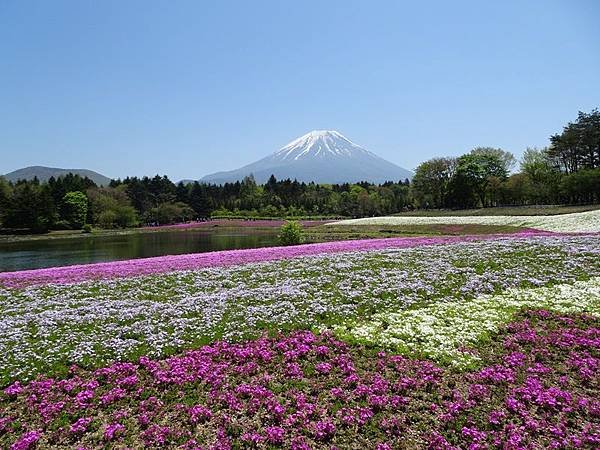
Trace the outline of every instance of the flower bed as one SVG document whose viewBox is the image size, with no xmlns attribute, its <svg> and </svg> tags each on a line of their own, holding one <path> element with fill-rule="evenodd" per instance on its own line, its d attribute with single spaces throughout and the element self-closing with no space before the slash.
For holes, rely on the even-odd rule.
<svg viewBox="0 0 600 450">
<path fill-rule="evenodd" d="M 357 323 L 368 327 L 379 323 L 382 316 L 390 317 L 433 305 L 456 304 L 457 318 L 469 317 L 469 302 L 484 294 L 500 294 L 510 288 L 530 288 L 585 280 L 600 272 L 600 237 L 539 236 L 517 239 L 480 240 L 442 245 L 337 253 L 228 267 L 218 267 L 138 277 L 102 280 L 70 285 L 46 285 L 21 289 L 0 289 L 0 373 L 0 386 L 16 379 L 27 380 L 39 373 L 62 373 L 70 363 L 96 367 L 117 360 L 135 360 L 143 355 L 159 357 L 221 339 L 233 341 L 255 338 L 265 331 L 333 328 L 341 336 L 356 340 Z M 451 339 L 464 339 L 469 328 L 458 319 L 455 323 L 460 333 Z M 385 343 L 389 335 L 378 333 L 373 338 L 373 343 Z M 433 344 L 425 340 L 417 350 L 424 351 Z M 485 305 L 477 299 L 474 311 L 485 310 Z M 399 324 L 390 322 L 390 332 Z M 586 302 L 573 302 L 583 308 Z"/>
<path fill-rule="evenodd" d="M 353 341 L 392 348 L 396 351 L 411 355 L 425 356 L 460 369 L 478 364 L 480 360 L 478 353 L 462 351 L 465 345 L 474 346 L 508 322 L 522 308 L 545 308 L 563 313 L 586 313 L 594 317 L 600 318 L 600 278 L 596 277 L 588 281 L 577 281 L 573 285 L 563 284 L 546 287 L 521 289 L 513 288 L 496 295 L 484 295 L 471 299 L 436 302 L 402 311 L 375 314 L 370 320 L 363 320 L 334 327 L 337 334 Z"/>
<path fill-rule="evenodd" d="M 52 283 L 75 283 L 87 280 L 135 276 L 176 271 L 244 264 L 254 262 L 294 258 L 304 256 L 345 252 L 377 250 L 389 248 L 406 248 L 413 247 L 509 237 L 521 237 L 542 236 L 548 234 L 543 232 L 527 231 L 520 233 L 501 235 L 454 236 L 448 237 L 424 238 L 419 237 L 354 240 L 292 246 L 223 251 L 147 258 L 111 262 L 0 273 L 0 284 L 9 287 L 19 287 Z"/>
<path fill-rule="evenodd" d="M 443 216 L 427 217 L 395 216 L 345 220 L 331 223 L 328 225 L 425 225 L 442 224 L 455 225 L 469 224 L 511 226 L 530 228 L 554 232 L 573 233 L 600 233 L 600 210 L 586 212 L 547 216 Z"/>
<path fill-rule="evenodd" d="M 216 343 L 159 362 L 144 357 L 135 363 L 119 363 L 90 372 L 73 368 L 66 379 L 41 378 L 27 385 L 14 383 L 0 394 L 0 447 L 14 449 L 61 447 L 92 448 L 107 446 L 138 448 L 168 447 L 217 449 L 282 447 L 295 449 L 328 448 L 362 448 L 384 450 L 395 448 L 598 448 L 600 444 L 600 402 L 598 398 L 600 374 L 600 330 L 597 319 L 584 316 L 560 316 L 544 311 L 532 311 L 506 327 L 479 349 L 482 365 L 475 371 L 457 373 L 426 361 L 409 359 L 346 344 L 328 335 L 301 331 L 240 344 Z"/>
</svg>

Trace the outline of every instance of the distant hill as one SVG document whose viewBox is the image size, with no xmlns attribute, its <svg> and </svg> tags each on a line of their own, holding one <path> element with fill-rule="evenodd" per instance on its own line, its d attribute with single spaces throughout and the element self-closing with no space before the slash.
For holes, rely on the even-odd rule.
<svg viewBox="0 0 600 450">
<path fill-rule="evenodd" d="M 272 173 L 279 180 L 288 178 L 306 182 L 327 183 L 334 184 L 338 183 L 366 181 L 377 183 L 382 183 L 388 181 L 397 181 L 412 177 L 412 172 L 386 160 L 352 142 L 337 131 L 321 130 L 315 130 L 291 142 L 276 152 L 258 161 L 235 170 L 208 175 L 200 180 L 204 182 L 219 184 L 241 180 L 246 176 L 252 174 L 258 183 L 265 183 Z"/>
<path fill-rule="evenodd" d="M 176 182 L 174 183 L 176 184 L 183 183 L 185 185 L 192 183 L 193 183 L 198 180 L 187 179 L 183 179 Z"/>
<path fill-rule="evenodd" d="M 36 177 L 41 181 L 46 181 L 51 177 L 56 177 L 67 175 L 69 172 L 83 177 L 87 177 L 100 186 L 107 186 L 111 180 L 110 178 L 96 172 L 86 169 L 71 169 L 55 168 L 40 166 L 31 166 L 16 170 L 7 174 L 3 175 L 3 177 L 10 181 L 15 182 L 19 180 L 31 180 Z"/>
</svg>

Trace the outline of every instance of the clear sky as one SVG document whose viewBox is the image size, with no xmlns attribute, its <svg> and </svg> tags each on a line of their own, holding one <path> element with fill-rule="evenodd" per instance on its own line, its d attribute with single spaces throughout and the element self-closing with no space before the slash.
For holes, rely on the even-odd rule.
<svg viewBox="0 0 600 450">
<path fill-rule="evenodd" d="M 175 180 L 200 177 L 211 172 L 236 168 L 266 155 L 311 129 L 333 129 L 389 160 L 410 169 L 429 157 L 461 154 L 476 146 L 498 146 L 520 155 L 527 146 L 546 146 L 549 136 L 578 114 L 600 106 L 600 2 L 595 0 L 485 1 L 248 1 L 0 0 L 0 174 L 30 165 L 93 169 L 111 177 L 163 173 Z"/>
</svg>

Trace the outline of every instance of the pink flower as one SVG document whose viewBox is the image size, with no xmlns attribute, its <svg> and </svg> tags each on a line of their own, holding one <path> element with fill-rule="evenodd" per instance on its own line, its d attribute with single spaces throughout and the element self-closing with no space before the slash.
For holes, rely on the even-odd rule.
<svg viewBox="0 0 600 450">
<path fill-rule="evenodd" d="M 123 433 L 125 431 L 125 427 L 121 424 L 117 423 L 114 423 L 107 426 L 104 433 L 104 439 L 108 441 L 111 441 L 115 439 L 118 435 Z"/>
<path fill-rule="evenodd" d="M 286 371 L 287 376 L 291 378 L 301 378 L 303 377 L 303 373 L 301 368 L 299 364 L 294 362 L 287 364 Z"/>
<path fill-rule="evenodd" d="M 505 411 L 499 410 L 494 410 L 489 413 L 488 420 L 491 424 L 498 425 L 502 422 L 501 421 L 505 419 L 506 415 Z"/>
<path fill-rule="evenodd" d="M 255 444 L 259 444 L 265 440 L 265 438 L 258 433 L 256 432 L 251 431 L 242 434 L 241 438 L 243 441 Z"/>
<path fill-rule="evenodd" d="M 376 450 L 392 450 L 392 448 L 389 444 L 385 443 L 378 443 L 376 446 Z"/>
<path fill-rule="evenodd" d="M 27 450 L 31 449 L 42 436 L 42 431 L 30 431 L 25 433 L 15 442 L 14 442 L 10 448 L 10 450 Z"/>
<path fill-rule="evenodd" d="M 142 433 L 142 438 L 147 445 L 152 446 L 164 446 L 171 433 L 170 427 L 166 426 L 153 425 Z"/>
<path fill-rule="evenodd" d="M 5 394 L 10 396 L 14 396 L 18 395 L 23 392 L 23 388 L 19 381 L 15 381 L 13 384 L 4 389 Z"/>
<path fill-rule="evenodd" d="M 95 394 L 93 390 L 86 389 L 78 393 L 75 398 L 76 405 L 80 408 L 83 408 L 88 406 L 89 402 L 93 399 Z"/>
<path fill-rule="evenodd" d="M 86 432 L 89 425 L 93 420 L 93 419 L 88 417 L 86 418 L 79 418 L 75 423 L 70 426 L 70 432 L 76 434 Z"/>
<path fill-rule="evenodd" d="M 126 391 L 119 387 L 115 388 L 114 388 L 100 398 L 102 404 L 107 405 L 115 402 L 121 399 L 126 397 L 127 393 Z"/>
<path fill-rule="evenodd" d="M 332 369 L 332 365 L 328 363 L 320 363 L 315 366 L 316 371 L 323 374 L 328 374 Z"/>
<path fill-rule="evenodd" d="M 195 424 L 196 423 L 201 423 L 205 421 L 210 420 L 212 416 L 210 409 L 202 405 L 197 405 L 189 409 L 190 421 Z"/>
<path fill-rule="evenodd" d="M 320 421 L 316 423 L 314 427 L 315 429 L 315 439 L 323 441 L 330 439 L 336 432 L 336 428 L 333 422 L 327 420 L 323 421 Z"/>
<path fill-rule="evenodd" d="M 268 442 L 272 444 L 280 444 L 283 442 L 285 431 L 283 428 L 276 426 L 272 426 L 265 428 L 266 436 Z"/>
</svg>

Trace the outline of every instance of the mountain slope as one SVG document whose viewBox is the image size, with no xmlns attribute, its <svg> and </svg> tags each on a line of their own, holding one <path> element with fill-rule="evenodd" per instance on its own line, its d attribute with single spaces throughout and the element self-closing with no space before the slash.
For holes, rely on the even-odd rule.
<svg viewBox="0 0 600 450">
<path fill-rule="evenodd" d="M 204 177 L 201 181 L 219 184 L 240 180 L 252 173 L 258 183 L 265 183 L 272 173 L 278 179 L 290 178 L 305 182 L 328 183 L 337 183 L 367 181 L 378 183 L 401 180 L 412 177 L 412 172 L 394 164 L 357 145 L 336 131 L 315 130 L 291 142 L 276 152 L 260 160 L 236 170 L 211 174 Z"/>
<path fill-rule="evenodd" d="M 86 169 L 69 169 L 55 168 L 40 166 L 31 166 L 16 170 L 2 176 L 8 180 L 15 182 L 21 179 L 30 180 L 36 177 L 41 181 L 46 181 L 52 176 L 56 178 L 71 173 L 79 175 L 82 177 L 87 177 L 94 181 L 97 185 L 106 186 L 108 185 L 111 179 L 99 173 Z"/>
</svg>

